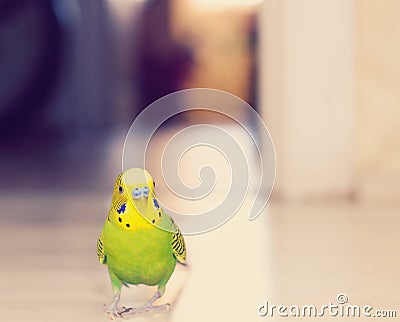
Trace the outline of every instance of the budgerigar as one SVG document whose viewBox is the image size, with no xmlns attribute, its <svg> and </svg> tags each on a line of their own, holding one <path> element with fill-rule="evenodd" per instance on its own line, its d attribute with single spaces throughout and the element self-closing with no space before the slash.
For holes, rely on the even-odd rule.
<svg viewBox="0 0 400 322">
<path fill-rule="evenodd" d="M 177 261 L 185 265 L 186 257 L 186 252 L 184 240 L 178 228 L 170 216 L 164 213 L 160 206 L 155 193 L 155 184 L 149 172 L 140 168 L 133 168 L 127 170 L 119 175 L 116 180 L 113 192 L 111 206 L 102 231 L 97 244 L 97 250 L 100 263 L 107 265 L 111 281 L 114 298 L 110 306 L 105 307 L 105 311 L 111 319 L 122 317 L 149 311 L 166 309 L 169 304 L 155 306 L 154 302 L 164 294 L 166 285 L 174 270 Z M 121 291 L 121 286 L 129 284 L 143 284 L 152 286 L 157 285 L 157 291 L 143 306 L 136 308 L 118 307 Z"/>
</svg>

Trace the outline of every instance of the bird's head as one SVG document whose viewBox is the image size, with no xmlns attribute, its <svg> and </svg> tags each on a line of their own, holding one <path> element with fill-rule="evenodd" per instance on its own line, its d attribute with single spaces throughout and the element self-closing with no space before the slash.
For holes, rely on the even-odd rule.
<svg viewBox="0 0 400 322">
<path fill-rule="evenodd" d="M 152 177 L 149 172 L 141 168 L 132 168 L 127 170 L 122 174 L 122 178 L 126 189 L 126 193 L 129 193 L 133 201 L 143 198 L 147 199 L 149 195 L 154 194 L 155 183 Z"/>
<path fill-rule="evenodd" d="M 119 175 L 116 180 L 114 188 L 113 198 L 114 204 L 118 207 L 124 202 L 128 201 L 128 200 L 132 202 L 136 208 L 141 214 L 145 213 L 148 205 L 148 201 L 149 197 L 152 199 L 155 194 L 154 190 L 155 186 L 155 182 L 149 172 L 141 168 L 130 168 Z"/>
</svg>

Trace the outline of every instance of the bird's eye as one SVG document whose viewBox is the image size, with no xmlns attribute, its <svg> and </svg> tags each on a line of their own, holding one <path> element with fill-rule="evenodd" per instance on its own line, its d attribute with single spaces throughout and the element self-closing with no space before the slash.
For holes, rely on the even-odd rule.
<svg viewBox="0 0 400 322">
<path fill-rule="evenodd" d="M 121 195 L 123 192 L 123 187 L 121 186 L 119 186 L 118 190 Z"/>
<path fill-rule="evenodd" d="M 154 180 L 153 182 L 153 186 L 155 189 L 156 185 L 156 182 Z"/>
<path fill-rule="evenodd" d="M 146 198 L 147 197 L 149 193 L 149 189 L 146 185 L 144 188 L 143 186 L 143 194 Z"/>
<path fill-rule="evenodd" d="M 136 187 L 136 188 L 133 189 L 132 194 L 135 199 L 138 199 L 139 198 L 141 194 L 141 190 L 140 189 Z"/>
</svg>

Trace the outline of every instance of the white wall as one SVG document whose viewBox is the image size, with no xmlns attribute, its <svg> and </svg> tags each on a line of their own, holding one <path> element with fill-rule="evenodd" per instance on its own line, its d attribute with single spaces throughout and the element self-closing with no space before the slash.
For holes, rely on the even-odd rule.
<svg viewBox="0 0 400 322">
<path fill-rule="evenodd" d="M 358 99 L 357 110 L 360 115 L 358 137 L 360 143 L 358 148 L 359 154 L 358 163 L 359 175 L 358 189 L 363 200 L 374 201 L 400 201 L 400 58 L 400 22 L 399 18 L 400 6 L 400 1 L 386 0 L 377 1 L 371 0 L 358 1 L 357 14 L 357 44 L 358 50 L 357 73 L 357 95 Z"/>
<path fill-rule="evenodd" d="M 261 111 L 269 127 L 276 146 L 277 160 L 277 178 L 275 194 L 287 200 L 302 200 L 334 198 L 349 198 L 354 190 L 355 139 L 354 94 L 354 14 L 353 1 L 345 0 L 264 0 L 260 16 L 261 68 L 260 90 Z"/>
</svg>

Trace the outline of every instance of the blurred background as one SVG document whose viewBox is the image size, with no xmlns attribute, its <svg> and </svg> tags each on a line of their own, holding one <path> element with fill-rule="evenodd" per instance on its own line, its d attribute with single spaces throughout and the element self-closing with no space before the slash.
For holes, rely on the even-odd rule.
<svg viewBox="0 0 400 322">
<path fill-rule="evenodd" d="M 0 0 L 0 178 L 1 202 L 0 251 L 2 255 L 0 305 L 9 321 L 62 320 L 103 321 L 101 306 L 111 299 L 106 270 L 96 263 L 95 244 L 108 208 L 114 179 L 121 169 L 121 155 L 124 138 L 135 116 L 150 103 L 166 94 L 183 88 L 209 87 L 227 91 L 245 100 L 264 118 L 275 144 L 277 159 L 276 185 L 268 209 L 256 225 L 250 226 L 242 215 L 212 233 L 187 238 L 192 254 L 192 276 L 183 290 L 175 310 L 165 318 L 170 321 L 203 320 L 210 317 L 257 320 L 256 308 L 267 298 L 278 304 L 324 304 L 335 299 L 337 293 L 345 292 L 354 304 L 370 304 L 381 309 L 397 307 L 400 315 L 397 273 L 400 267 L 397 251 L 400 202 L 400 79 L 399 2 L 392 0 L 259 0 Z M 171 123 L 213 122 L 213 114 L 189 114 Z M 237 234 L 244 234 L 248 252 L 238 257 Z M 243 290 L 236 295 L 230 290 Z"/>
</svg>

